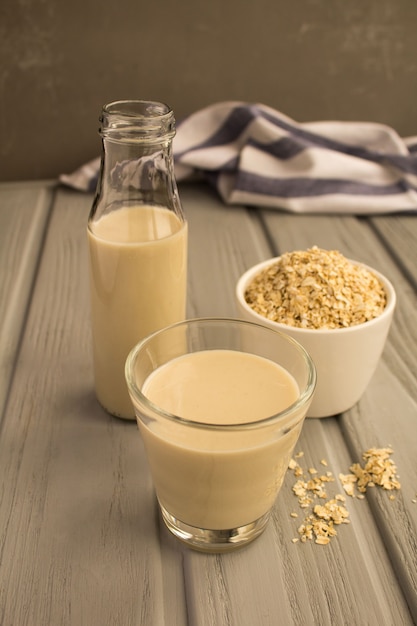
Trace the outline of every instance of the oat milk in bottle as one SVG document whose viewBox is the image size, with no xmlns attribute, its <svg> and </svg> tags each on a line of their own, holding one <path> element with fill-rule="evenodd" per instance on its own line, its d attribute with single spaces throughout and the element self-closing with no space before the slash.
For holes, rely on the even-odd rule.
<svg viewBox="0 0 417 626">
<path fill-rule="evenodd" d="M 187 224 L 182 209 L 173 170 L 172 143 L 175 132 L 175 122 L 172 110 L 166 105 L 157 102 L 126 100 L 104 105 L 100 119 L 100 134 L 102 138 L 102 160 L 96 194 L 88 221 L 88 232 L 93 350 L 96 395 L 101 405 L 111 414 L 126 419 L 134 419 L 134 412 L 128 394 L 124 372 L 126 357 L 133 346 L 146 335 L 160 328 L 184 319 L 186 304 L 187 258 Z"/>
</svg>

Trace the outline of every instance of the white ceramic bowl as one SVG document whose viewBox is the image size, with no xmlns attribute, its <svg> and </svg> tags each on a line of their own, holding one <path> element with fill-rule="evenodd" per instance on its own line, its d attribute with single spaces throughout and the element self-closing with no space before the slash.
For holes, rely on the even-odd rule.
<svg viewBox="0 0 417 626">
<path fill-rule="evenodd" d="M 387 304 L 382 314 L 375 318 L 362 324 L 340 329 L 306 329 L 295 327 L 272 321 L 255 312 L 245 300 L 244 295 L 247 287 L 254 277 L 265 268 L 275 263 L 279 256 L 255 265 L 244 273 L 238 281 L 235 293 L 239 318 L 259 323 L 286 333 L 299 342 L 309 353 L 315 364 L 317 372 L 317 384 L 315 393 L 307 417 L 325 417 L 335 415 L 347 410 L 357 403 L 364 392 L 375 370 L 388 334 L 396 302 L 396 295 L 393 287 L 389 280 L 379 272 L 364 264 L 352 261 L 355 265 L 359 265 L 373 272 L 379 279 L 386 290 Z"/>
</svg>

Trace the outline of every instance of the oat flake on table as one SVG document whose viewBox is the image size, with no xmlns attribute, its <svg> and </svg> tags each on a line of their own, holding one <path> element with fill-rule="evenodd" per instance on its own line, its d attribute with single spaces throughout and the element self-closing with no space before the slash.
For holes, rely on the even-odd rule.
<svg viewBox="0 0 417 626">
<path fill-rule="evenodd" d="M 297 459 L 303 457 L 303 452 L 299 452 L 289 463 L 289 468 L 294 474 L 296 481 L 293 485 L 292 490 L 298 501 L 300 508 L 309 510 L 303 521 L 297 530 L 299 537 L 292 539 L 293 543 L 311 540 L 320 545 L 327 545 L 337 534 L 335 526 L 350 523 L 348 510 L 345 505 L 346 500 L 345 495 L 363 499 L 368 487 L 380 487 L 389 491 L 402 489 L 398 478 L 396 465 L 390 457 L 394 453 L 390 446 L 383 448 L 372 447 L 363 452 L 362 456 L 364 464 L 355 463 L 350 466 L 351 474 L 338 474 L 346 495 L 338 493 L 329 498 L 325 487 L 335 481 L 331 470 L 321 475 L 313 468 L 304 471 Z M 320 463 L 327 468 L 328 462 L 323 458 Z M 294 518 L 298 517 L 297 513 L 293 512 L 289 515 Z"/>
</svg>

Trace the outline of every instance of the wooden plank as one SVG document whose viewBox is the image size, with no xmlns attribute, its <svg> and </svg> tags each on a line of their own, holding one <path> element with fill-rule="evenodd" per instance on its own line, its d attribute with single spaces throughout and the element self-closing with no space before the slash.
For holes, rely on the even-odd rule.
<svg viewBox="0 0 417 626">
<path fill-rule="evenodd" d="M 284 623 L 359 623 L 363 617 L 372 615 L 380 624 L 412 623 L 407 606 L 386 553 L 369 505 L 358 500 L 352 503 L 354 524 L 341 530 L 340 537 L 327 547 L 312 545 L 293 545 L 291 539 L 296 533 L 287 520 L 294 503 L 294 497 L 288 486 L 288 475 L 274 511 L 273 523 L 263 537 L 242 552 L 224 557 L 185 553 L 186 588 L 191 589 L 189 609 L 193 624 L 275 624 L 278 618 Z M 204 289 L 195 300 L 199 305 L 197 313 L 214 310 L 212 299 L 220 284 L 224 292 L 219 300 L 223 303 L 222 314 L 231 315 L 233 311 L 233 292 L 236 279 L 247 267 L 284 249 L 313 244 L 339 246 L 349 230 L 356 229 L 363 236 L 362 226 L 353 218 L 337 219 L 329 226 L 329 220 L 305 220 L 269 212 L 264 221 L 257 212 L 246 212 L 237 207 L 227 212 L 222 205 L 200 206 L 197 194 L 192 207 L 192 191 L 189 198 L 185 196 L 191 232 L 199 245 L 198 249 L 191 248 L 191 298 L 200 281 L 199 272 L 205 272 Z M 334 462 L 334 473 L 347 472 L 352 459 L 339 430 L 337 420 L 307 420 L 299 444 L 307 450 L 306 462 L 314 465 L 328 453 Z M 395 589 L 390 600 L 386 600 L 386 588 Z M 201 244 L 204 250 L 203 268 L 199 259 Z M 228 275 L 226 280 L 220 276 L 226 267 Z M 205 233 L 208 242 L 203 243 Z"/>
<path fill-rule="evenodd" d="M 0 338 L 0 421 L 6 403 L 8 390 L 14 366 L 21 333 L 36 273 L 38 260 L 48 220 L 53 194 L 53 184 L 37 183 L 15 184 L 11 183 L 0 185 L 0 325 L 1 329 Z"/>
<path fill-rule="evenodd" d="M 296 219 L 266 212 L 263 216 L 277 250 L 285 250 L 315 246 L 340 249 L 347 257 L 365 262 L 387 275 L 397 290 L 398 302 L 394 320 L 380 364 L 364 396 L 359 403 L 339 420 L 353 462 L 362 461 L 362 452 L 371 447 L 382 447 L 392 444 L 394 451 L 394 459 L 401 475 L 402 489 L 395 503 L 390 501 L 387 494 L 371 494 L 372 510 L 413 615 L 417 620 L 417 551 L 416 547 L 417 527 L 417 508 L 413 501 L 416 497 L 417 469 L 415 454 L 417 447 L 417 431 L 415 424 L 417 398 L 416 391 L 417 356 L 417 294 L 402 268 L 407 265 L 409 256 L 412 260 L 416 255 L 416 223 L 406 219 L 406 228 L 402 228 L 402 220 L 395 216 L 391 218 L 378 218 L 378 225 L 389 237 L 391 247 L 387 249 L 385 241 L 375 229 L 372 221 L 350 217 L 336 219 L 320 216 L 300 216 Z M 403 266 L 399 268 L 396 261 L 400 257 L 403 261 Z"/>
<path fill-rule="evenodd" d="M 402 301 L 380 366 L 361 403 L 342 417 L 306 421 L 297 449 L 304 452 L 305 467 L 317 466 L 324 457 L 336 479 L 332 487 L 340 493 L 339 472 L 345 473 L 363 449 L 372 445 L 393 445 L 404 486 L 394 502 L 385 493 L 373 492 L 364 500 L 348 499 L 351 524 L 341 527 L 336 538 L 327 546 L 291 542 L 304 516 L 291 489 L 295 478 L 288 473 L 265 534 L 244 550 L 230 555 L 207 555 L 189 551 L 172 537 L 160 520 L 142 443 L 135 425 L 107 416 L 93 396 L 85 226 L 92 196 L 60 189 L 56 198 L 27 319 L 0 437 L 0 623 L 27 626 L 71 624 L 142 624 L 148 626 L 288 624 L 391 623 L 412 624 L 416 545 L 415 506 L 415 442 L 415 331 L 402 327 L 415 308 L 415 293 L 373 226 L 364 219 L 290 216 L 278 212 L 226 208 L 212 191 L 193 184 L 179 188 L 190 227 L 188 316 L 234 316 L 234 285 L 245 268 L 279 251 L 316 244 L 340 249 L 346 254 L 380 268 L 394 280 Z M 295 510 L 300 516 L 295 520 L 289 514 Z"/>
<path fill-rule="evenodd" d="M 86 223 L 91 197 L 60 190 L 57 195 L 40 266 L 0 440 L 0 489 L 2 494 L 0 616 L 1 623 L 34 626 L 49 624 L 137 624 L 185 624 L 185 604 L 180 594 L 167 615 L 162 599 L 170 595 L 164 589 L 166 575 L 174 592 L 182 588 L 181 570 L 168 552 L 165 569 L 159 542 L 156 502 L 140 438 L 135 424 L 110 417 L 99 407 L 94 397 L 91 359 L 88 280 L 86 249 Z"/>
<path fill-rule="evenodd" d="M 327 546 L 319 546 L 310 542 L 293 544 L 290 538 L 297 536 L 296 529 L 303 519 L 303 515 L 291 490 L 293 480 L 288 476 L 278 497 L 271 522 L 265 533 L 250 546 L 239 552 L 222 557 L 187 553 L 185 557 L 186 579 L 192 602 L 188 607 L 192 623 L 201 626 L 220 623 L 245 625 L 258 624 L 269 626 L 277 624 L 354 624 L 369 623 L 392 624 L 413 624 L 401 591 L 393 582 L 391 566 L 367 503 L 358 500 L 349 504 L 352 524 L 342 526 L 337 537 Z M 349 461 L 335 418 L 325 423 L 321 420 L 307 420 L 298 449 L 304 449 L 306 463 L 324 453 L 335 472 L 339 466 L 347 465 Z M 333 432 L 333 441 L 341 443 L 336 452 L 329 449 L 329 425 Z M 289 516 L 294 510 L 300 517 L 296 520 Z"/>
<path fill-rule="evenodd" d="M 416 402 L 405 391 L 395 372 L 384 359 L 371 382 L 369 388 L 357 406 L 340 418 L 340 426 L 345 440 L 351 451 L 352 462 L 362 462 L 361 452 L 371 447 L 384 447 L 390 444 L 394 451 L 393 458 L 398 468 L 402 490 L 394 494 L 394 500 L 390 499 L 390 492 L 373 489 L 368 489 L 367 498 L 386 549 L 389 555 L 400 586 L 404 593 L 415 621 L 417 621 L 417 511 L 416 498 L 417 470 L 415 460 L 415 451 L 417 447 L 417 435 L 415 426 L 416 414 Z"/>
<path fill-rule="evenodd" d="M 385 247 L 390 251 L 397 263 L 403 270 L 412 285 L 417 289 L 417 215 L 393 215 L 386 217 L 376 217 L 369 220 L 377 233 L 383 239 Z"/>
<path fill-rule="evenodd" d="M 239 206 L 229 211 L 210 188 L 190 184 L 181 186 L 180 190 L 183 207 L 189 223 L 189 262 L 188 317 L 205 316 L 232 316 L 236 314 L 234 296 L 235 283 L 248 264 L 256 263 L 261 256 L 269 254 L 269 246 L 263 235 L 256 213 L 252 214 Z"/>
</svg>

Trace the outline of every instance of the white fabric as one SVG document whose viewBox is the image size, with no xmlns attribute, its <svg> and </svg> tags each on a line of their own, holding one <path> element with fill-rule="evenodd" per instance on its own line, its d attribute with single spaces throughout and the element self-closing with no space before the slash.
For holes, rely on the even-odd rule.
<svg viewBox="0 0 417 626">
<path fill-rule="evenodd" d="M 274 208 L 303 213 L 342 213 L 365 214 L 417 210 L 417 137 L 403 139 L 390 127 L 378 123 L 325 121 L 300 123 L 265 105 L 240 102 L 222 102 L 207 107 L 191 115 L 178 125 L 173 145 L 176 177 L 179 182 L 198 173 L 213 184 L 225 203 Z M 95 159 L 69 176 L 62 175 L 61 182 L 79 189 L 90 190 L 95 186 L 100 160 Z"/>
</svg>

